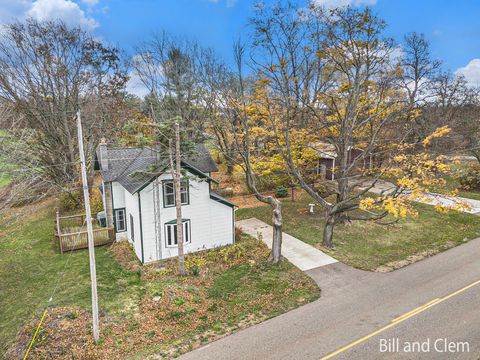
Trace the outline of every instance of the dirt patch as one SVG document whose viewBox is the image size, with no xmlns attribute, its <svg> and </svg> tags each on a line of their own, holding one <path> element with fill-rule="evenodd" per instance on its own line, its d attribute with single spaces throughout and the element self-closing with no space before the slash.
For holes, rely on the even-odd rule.
<svg viewBox="0 0 480 360">
<path fill-rule="evenodd" d="M 59 307 L 49 309 L 42 325 L 39 331 L 34 345 L 29 353 L 29 357 L 33 359 L 48 359 L 77 358 L 70 355 L 75 354 L 83 354 L 78 358 L 87 359 L 96 359 L 98 355 L 97 347 L 94 346 L 90 333 L 91 323 L 91 315 L 87 311 L 72 307 Z M 34 319 L 19 333 L 15 344 L 9 349 L 5 355 L 5 359 L 22 359 L 38 325 L 39 319 Z M 101 316 L 102 327 L 108 326 L 108 322 L 105 318 L 105 316 Z"/>
<path fill-rule="evenodd" d="M 243 195 L 241 196 L 237 196 L 229 198 L 229 201 L 233 202 L 236 205 L 241 208 L 252 208 L 266 205 L 268 205 L 264 203 L 259 201 L 254 195 Z"/>
<path fill-rule="evenodd" d="M 118 241 L 120 242 L 115 242 L 110 246 L 109 251 L 113 256 L 116 262 L 124 269 L 128 271 L 140 271 L 142 267 L 134 252 L 133 248 L 131 246 L 128 241 Z"/>
<path fill-rule="evenodd" d="M 10 223 L 17 220 L 21 220 L 22 218 L 27 217 L 31 215 L 40 211 L 44 211 L 46 208 L 50 208 L 56 201 L 56 199 L 52 197 L 48 198 L 32 204 L 19 207 L 11 207 L 6 209 L 0 210 L 0 226 L 3 224 Z"/>
<path fill-rule="evenodd" d="M 240 195 L 227 198 L 233 203 L 241 208 L 252 208 L 260 206 L 268 205 L 260 201 L 253 195 Z M 296 200 L 302 196 L 303 196 L 303 191 L 299 190 L 295 190 L 294 196 Z M 289 190 L 289 197 L 280 198 L 279 200 L 284 201 L 291 201 L 291 190 Z M 267 196 L 275 196 L 275 192 L 261 193 Z"/>
<path fill-rule="evenodd" d="M 379 272 L 384 273 L 393 271 L 402 268 L 411 264 L 422 260 L 428 257 L 438 254 L 438 253 L 448 249 L 452 248 L 457 245 L 452 242 L 447 242 L 440 248 L 427 250 L 413 255 L 408 256 L 406 259 L 398 261 L 390 262 L 379 267 L 374 270 L 374 272 Z"/>
</svg>

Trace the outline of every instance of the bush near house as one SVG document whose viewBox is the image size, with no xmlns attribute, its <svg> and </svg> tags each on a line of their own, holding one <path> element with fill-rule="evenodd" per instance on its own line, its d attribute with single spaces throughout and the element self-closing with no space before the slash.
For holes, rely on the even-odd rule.
<svg viewBox="0 0 480 360">
<path fill-rule="evenodd" d="M 53 204 L 51 203 L 20 216 L 14 224 L 7 222 L 0 227 L 0 276 L 8 281 L 2 284 L 3 295 L 0 299 L 0 307 L 2 350 L 8 350 L 7 358 L 22 357 L 41 315 L 44 306 L 50 305 L 38 339 L 30 354 L 30 358 L 53 359 L 123 359 L 130 356 L 144 358 L 154 352 L 166 357 L 173 357 L 229 333 L 285 312 L 318 298 L 321 292 L 312 279 L 286 261 L 273 265 L 267 261 L 269 251 L 263 243 L 255 239 L 237 234 L 237 244 L 186 256 L 189 277 L 178 277 L 176 259 L 165 261 L 160 265 L 140 266 L 127 242 L 116 243 L 113 247 L 96 247 L 101 333 L 100 345 L 93 345 L 91 329 L 88 252 L 83 250 L 61 255 L 52 243 L 53 229 Z M 62 279 L 52 303 L 46 302 L 57 279 Z"/>
<path fill-rule="evenodd" d="M 459 182 L 463 190 L 467 190 L 480 191 L 480 165 L 476 164 L 474 165 L 470 165 L 468 168 L 461 171 L 458 177 Z"/>
<path fill-rule="evenodd" d="M 275 196 L 279 198 L 284 198 L 289 196 L 289 192 L 287 188 L 286 187 L 280 186 L 281 187 L 277 187 L 275 192 Z"/>
</svg>

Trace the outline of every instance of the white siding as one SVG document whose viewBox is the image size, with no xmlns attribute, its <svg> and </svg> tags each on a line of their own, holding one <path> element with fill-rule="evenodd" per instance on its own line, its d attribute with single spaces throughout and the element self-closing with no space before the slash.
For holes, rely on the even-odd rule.
<svg viewBox="0 0 480 360">
<path fill-rule="evenodd" d="M 120 209 L 126 207 L 125 198 L 125 194 L 129 193 L 123 188 L 123 186 L 116 182 L 111 183 L 112 188 L 113 210 L 114 222 L 115 220 L 115 209 Z M 123 240 L 127 239 L 127 232 L 117 232 L 115 236 L 116 241 Z M 126 210 L 126 220 L 128 221 L 128 213 Z M 127 224 L 127 230 L 128 232 L 128 223 Z"/>
<path fill-rule="evenodd" d="M 142 260 L 141 237 L 140 215 L 138 198 L 138 194 L 130 194 L 128 191 L 124 190 L 125 205 L 126 211 L 127 232 L 128 236 L 128 240 L 133 246 L 136 254 L 139 259 Z M 132 215 L 134 224 L 133 235 L 132 237 L 132 231 L 130 219 L 130 215 Z"/>
<path fill-rule="evenodd" d="M 125 194 L 126 192 L 122 185 L 116 182 L 112 182 L 113 199 L 113 203 L 114 209 L 123 208 L 125 208 Z"/>
<path fill-rule="evenodd" d="M 186 253 L 231 244 L 233 243 L 234 234 L 233 223 L 233 209 L 210 198 L 209 187 L 208 182 L 190 178 L 189 183 L 189 190 L 190 200 L 189 205 L 182 205 L 182 217 L 191 221 L 191 243 L 183 245 Z M 161 212 L 160 216 L 161 228 L 161 248 L 158 248 L 155 237 L 155 225 L 153 201 L 153 184 L 150 184 L 140 192 L 142 212 L 143 230 L 144 258 L 145 262 L 149 262 L 176 256 L 178 255 L 178 249 L 169 247 L 167 249 L 164 235 L 165 229 L 165 223 L 175 219 L 176 218 L 175 207 L 163 208 L 163 195 L 160 200 L 161 204 Z M 171 176 L 165 174 L 160 177 L 160 180 L 171 179 Z M 164 189 L 160 189 L 162 195 Z"/>
</svg>

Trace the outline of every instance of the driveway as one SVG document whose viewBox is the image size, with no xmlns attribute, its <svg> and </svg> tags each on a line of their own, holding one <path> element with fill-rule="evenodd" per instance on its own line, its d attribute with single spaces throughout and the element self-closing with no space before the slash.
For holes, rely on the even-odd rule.
<svg viewBox="0 0 480 360">
<path fill-rule="evenodd" d="M 307 244 L 300 240 L 290 235 L 283 232 L 282 241 L 282 255 L 288 259 L 293 264 L 304 271 L 335 263 L 338 261 L 312 246 Z M 272 247 L 273 231 L 273 227 L 255 218 L 251 218 L 245 220 L 237 221 L 236 226 L 240 228 L 245 233 L 256 238 L 260 237 L 265 244 L 271 249 Z"/>
<path fill-rule="evenodd" d="M 480 352 L 480 312 L 477 307 L 480 296 L 480 238 L 391 273 L 374 273 L 353 269 L 339 262 L 306 271 L 322 288 L 322 298 L 292 311 L 231 335 L 185 355 L 181 359 L 205 360 L 210 359 L 292 359 L 319 360 L 338 350 L 337 354 L 326 358 L 351 359 L 477 359 Z M 380 342 L 393 338 L 402 343 L 408 341 L 432 342 L 428 353 L 380 352 Z M 469 342 L 469 352 L 439 352 L 433 349 L 433 341 L 439 338 Z"/>
<path fill-rule="evenodd" d="M 409 199 L 413 201 L 430 205 L 440 205 L 449 208 L 460 206 L 461 211 L 472 214 L 480 214 L 480 200 L 471 199 L 457 196 L 451 196 L 435 193 L 430 193 L 426 194 L 420 199 L 411 197 L 407 191 L 405 194 Z M 383 180 L 378 180 L 373 188 L 372 187 L 369 191 L 376 194 L 387 194 L 393 192 L 396 188 L 394 184 Z M 365 180 L 359 181 L 359 189 L 364 189 L 371 184 L 371 180 L 363 179 Z"/>
</svg>

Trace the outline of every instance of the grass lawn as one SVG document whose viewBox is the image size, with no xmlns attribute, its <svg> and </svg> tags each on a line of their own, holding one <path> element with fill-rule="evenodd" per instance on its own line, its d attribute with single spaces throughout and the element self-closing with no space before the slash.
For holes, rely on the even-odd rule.
<svg viewBox="0 0 480 360">
<path fill-rule="evenodd" d="M 0 307 L 0 344 L 1 354 L 12 343 L 16 334 L 28 320 L 41 314 L 46 305 L 55 306 L 75 305 L 81 308 L 88 308 L 90 304 L 90 278 L 87 251 L 79 251 L 61 255 L 53 243 L 53 220 L 55 216 L 51 206 L 37 206 L 33 213 L 23 214 L 0 225 Z M 136 307 L 143 293 L 140 276 L 138 273 L 126 271 L 114 261 L 111 254 L 105 246 L 96 249 L 96 259 L 100 308 L 113 314 L 123 313 L 128 314 L 127 309 Z M 58 287 L 51 302 L 48 301 L 58 281 Z"/>
<path fill-rule="evenodd" d="M 372 222 L 363 222 L 357 221 L 350 225 L 340 225 L 335 227 L 334 232 L 335 250 L 322 249 L 342 262 L 361 269 L 374 270 L 391 263 L 402 262 L 411 257 L 420 254 L 429 255 L 462 243 L 467 239 L 471 239 L 480 236 L 480 220 L 478 216 L 460 213 L 452 211 L 445 214 L 438 213 L 430 205 L 414 204 L 420 214 L 416 219 L 410 218 L 393 225 L 379 225 Z M 324 220 L 320 210 L 317 206 L 317 213 L 312 216 L 306 213 L 307 204 L 312 200 L 304 194 L 298 202 L 284 201 L 283 206 L 284 231 L 313 246 L 320 247 L 322 239 Z M 238 219 L 254 217 L 271 224 L 271 211 L 269 205 L 247 209 L 241 209 L 236 212 Z"/>
<path fill-rule="evenodd" d="M 282 313 L 318 298 L 321 291 L 310 278 L 287 261 L 274 265 L 267 262 L 268 250 L 259 240 L 243 236 L 236 245 L 187 256 L 188 277 L 179 277 L 176 272 L 176 260 L 168 261 L 161 266 L 139 266 L 127 243 L 117 243 L 112 247 L 97 247 L 96 252 L 101 330 L 101 345 L 94 346 L 91 335 L 90 284 L 87 250 L 82 250 L 61 255 L 53 244 L 53 204 L 46 204 L 26 211 L 14 221 L 1 221 L 0 228 L 0 274 L 2 281 L 0 288 L 0 339 L 2 354 L 13 343 L 8 356 L 22 356 L 46 304 L 50 307 L 31 354 L 32 358 L 84 358 L 107 359 L 142 358 L 153 353 L 161 353 L 172 356 L 189 350 L 213 340 L 222 335 Z M 59 285 L 52 302 L 48 303 L 51 292 L 60 278 Z"/>
<path fill-rule="evenodd" d="M 5 186 L 9 184 L 10 182 L 10 178 L 2 173 L 1 169 L 5 167 L 5 165 L 3 165 L 0 161 L 0 189 Z"/>
<path fill-rule="evenodd" d="M 10 182 L 10 179 L 4 174 L 2 174 L 2 167 L 3 169 L 7 168 L 7 166 L 8 164 L 3 163 L 1 157 L 0 158 L 0 189 L 5 186 Z M 5 136 L 5 131 L 1 129 L 0 130 L 0 138 L 4 136 Z"/>
<path fill-rule="evenodd" d="M 1 188 L 7 185 L 10 181 L 10 179 L 8 179 L 8 178 L 1 175 L 0 176 L 0 188 Z"/>
</svg>

